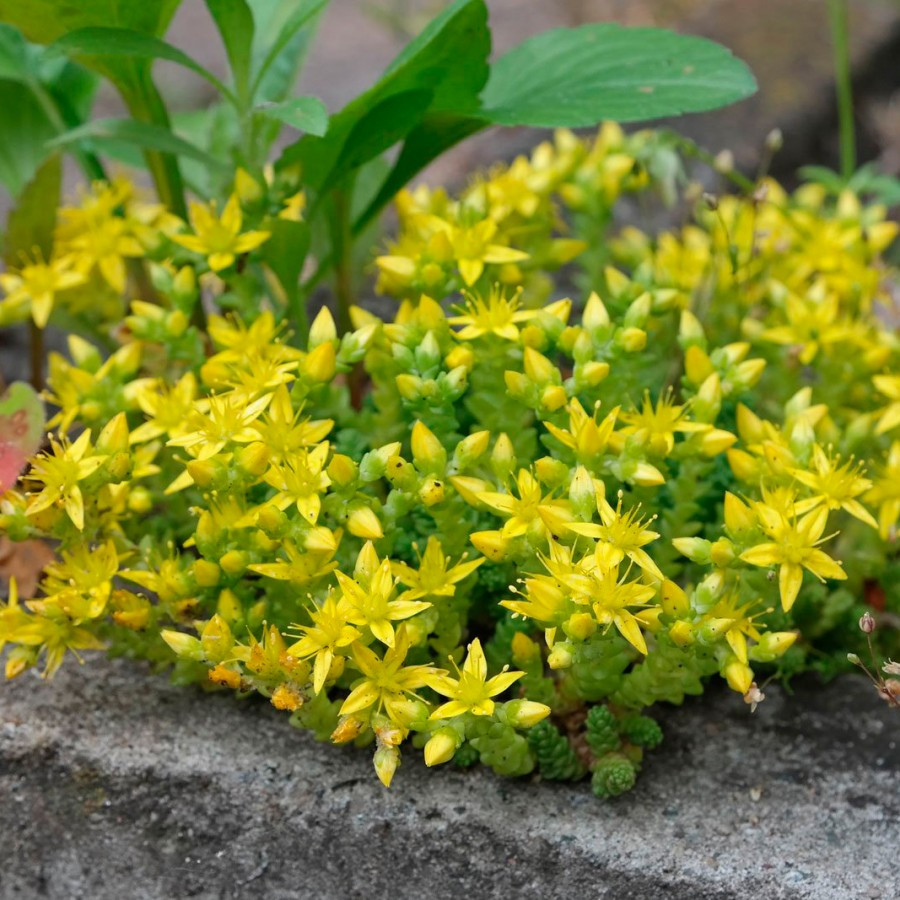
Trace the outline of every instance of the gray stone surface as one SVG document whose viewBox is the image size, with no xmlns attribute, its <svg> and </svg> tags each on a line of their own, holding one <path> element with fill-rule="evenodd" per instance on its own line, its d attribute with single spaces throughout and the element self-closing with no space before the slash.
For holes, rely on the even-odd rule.
<svg viewBox="0 0 900 900">
<path fill-rule="evenodd" d="M 369 752 L 316 745 L 267 705 L 172 687 L 134 663 L 91 660 L 83 667 L 68 664 L 50 685 L 28 678 L 0 688 L 0 898 L 172 899 L 177 898 L 451 898 L 716 898 L 896 898 L 900 893 L 896 862 L 899 717 L 884 708 L 866 682 L 849 676 L 825 688 L 807 682 L 791 697 L 775 689 L 753 717 L 737 696 L 721 690 L 665 714 L 666 742 L 650 757 L 635 791 L 606 805 L 592 798 L 586 784 L 570 786 L 501 780 L 483 771 L 427 770 L 411 756 L 386 792 L 373 776 Z"/>
</svg>

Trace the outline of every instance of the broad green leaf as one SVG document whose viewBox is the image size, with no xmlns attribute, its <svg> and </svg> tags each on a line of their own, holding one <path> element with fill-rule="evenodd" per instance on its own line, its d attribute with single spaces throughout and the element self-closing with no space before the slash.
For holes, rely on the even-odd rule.
<svg viewBox="0 0 900 900">
<path fill-rule="evenodd" d="M 410 92 L 432 91 L 429 110 L 449 110 L 460 112 L 476 109 L 478 93 L 486 81 L 488 72 L 487 57 L 490 47 L 490 36 L 487 26 L 487 11 L 483 0 L 457 0 L 441 13 L 394 61 L 377 84 L 354 100 L 331 119 L 328 131 L 323 138 L 306 136 L 286 149 L 279 162 L 280 167 L 301 163 L 307 184 L 315 189 L 344 177 L 348 161 L 358 165 L 366 161 L 361 154 L 345 150 L 351 132 L 357 138 L 363 137 L 356 126 L 365 119 L 368 127 L 377 130 L 381 125 L 371 112 L 390 97 Z M 381 152 L 383 141 L 375 137 L 368 145 Z M 407 134 L 418 122 L 411 116 L 406 118 Z M 393 135 L 395 142 L 404 136 L 395 130 Z M 336 165 L 339 159 L 343 168 Z"/>
<path fill-rule="evenodd" d="M 295 82 L 309 48 L 321 14 L 328 5 L 329 0 L 248 0 L 256 26 L 252 53 L 254 76 L 252 95 L 254 100 L 277 102 L 287 97 Z"/>
<path fill-rule="evenodd" d="M 490 78 L 482 96 L 482 114 L 493 124 L 541 127 L 576 127 L 592 125 L 603 119 L 629 122 L 709 110 L 738 101 L 756 92 L 756 83 L 747 67 L 724 47 L 708 40 L 654 28 L 625 28 L 615 24 L 591 24 L 572 29 L 554 29 L 527 40 L 500 58 L 492 68 Z"/>
<path fill-rule="evenodd" d="M 97 26 L 126 28 L 157 35 L 163 34 L 179 4 L 179 0 L 90 0 L 0 0 L 0 20 L 13 25 L 20 29 L 28 40 L 41 44 L 49 44 L 68 33 L 80 29 Z"/>
<path fill-rule="evenodd" d="M 28 46 L 21 32 L 17 29 L 10 25 L 0 23 L 0 78 L 27 82 L 31 74 L 32 61 Z"/>
<path fill-rule="evenodd" d="M 218 78 L 181 50 L 154 36 L 130 29 L 114 27 L 90 27 L 75 31 L 63 36 L 50 47 L 50 52 L 97 57 L 118 57 L 145 60 L 162 59 L 183 66 L 206 80 L 224 94 L 230 93 Z"/>
<path fill-rule="evenodd" d="M 147 150 L 186 156 L 200 161 L 212 167 L 222 166 L 222 162 L 194 145 L 180 138 L 167 128 L 149 123 L 128 119 L 104 119 L 90 122 L 70 130 L 48 142 L 48 146 L 64 146 L 77 141 L 88 139 L 103 141 L 108 140 L 130 143 Z"/>
<path fill-rule="evenodd" d="M 321 187 L 325 190 L 345 172 L 350 172 L 386 151 L 411 131 L 419 122 L 433 100 L 433 90 L 409 90 L 391 95 L 375 105 L 355 123 L 334 166 L 333 173 Z"/>
<path fill-rule="evenodd" d="M 56 130 L 32 93 L 25 91 L 19 81 L 0 80 L 0 176 L 0 181 L 13 197 L 17 196 L 34 175 L 46 154 L 45 143 L 56 134 Z"/>
<path fill-rule="evenodd" d="M 310 246 L 310 230 L 308 224 L 287 219 L 276 218 L 266 223 L 266 229 L 270 231 L 270 238 L 261 248 L 262 259 L 274 273 L 286 295 L 289 308 L 296 302 L 298 295 L 300 274 Z"/>
<path fill-rule="evenodd" d="M 358 234 L 390 201 L 396 193 L 427 165 L 451 147 L 485 127 L 486 121 L 475 116 L 457 115 L 450 113 L 428 115 L 407 135 L 400 153 L 392 169 L 377 193 L 354 222 L 353 231 Z"/>
<path fill-rule="evenodd" d="M 215 22 L 224 43 L 238 96 L 245 97 L 249 89 L 251 57 L 251 51 L 254 33 L 254 19 L 246 0 L 206 0 L 206 4 Z"/>
<path fill-rule="evenodd" d="M 289 99 L 278 103 L 267 103 L 256 107 L 255 111 L 264 116 L 288 125 L 294 129 L 318 136 L 325 134 L 328 127 L 328 112 L 323 102 L 315 97 L 301 97 Z"/>
<path fill-rule="evenodd" d="M 53 246 L 53 237 L 60 197 L 61 177 L 61 166 L 59 154 L 54 154 L 45 161 L 25 187 L 8 218 L 4 243 L 4 256 L 8 266 L 20 266 L 24 258 L 33 258 L 36 253 L 46 260 L 51 258 Z"/>
</svg>

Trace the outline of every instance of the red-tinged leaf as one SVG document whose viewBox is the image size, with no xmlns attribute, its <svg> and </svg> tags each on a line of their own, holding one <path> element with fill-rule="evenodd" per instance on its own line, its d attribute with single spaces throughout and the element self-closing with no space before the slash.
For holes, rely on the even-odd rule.
<svg viewBox="0 0 900 900">
<path fill-rule="evenodd" d="M 27 461 L 40 448 L 45 421 L 45 413 L 43 403 L 35 390 L 26 383 L 18 382 L 12 384 L 0 399 L 0 495 L 13 486 L 24 468 Z"/>
</svg>

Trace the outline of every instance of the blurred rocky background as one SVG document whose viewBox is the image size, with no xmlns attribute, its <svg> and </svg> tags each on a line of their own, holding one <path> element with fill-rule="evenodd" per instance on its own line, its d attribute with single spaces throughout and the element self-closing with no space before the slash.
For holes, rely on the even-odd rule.
<svg viewBox="0 0 900 900">
<path fill-rule="evenodd" d="M 772 162 L 771 172 L 790 184 L 799 165 L 816 164 L 837 168 L 838 146 L 831 45 L 826 0 L 488 0 L 496 56 L 530 36 L 550 28 L 611 20 L 628 26 L 655 25 L 715 39 L 748 63 L 759 82 L 759 92 L 752 98 L 727 109 L 667 121 L 711 151 L 732 150 L 737 166 L 752 176 L 760 164 L 766 135 L 777 126 L 784 134 L 784 146 Z M 401 48 L 445 5 L 446 0 L 331 0 L 296 93 L 319 95 L 333 113 L 373 83 Z M 875 161 L 888 174 L 900 174 L 900 0 L 852 0 L 850 18 L 859 162 Z M 525 128 L 487 131 L 454 148 L 419 178 L 458 187 L 473 169 L 526 151 L 543 137 L 540 132 Z M 227 70 L 223 48 L 203 0 L 184 0 L 166 37 L 222 77 Z M 160 61 L 156 69 L 157 80 L 173 111 L 202 107 L 215 99 L 210 85 L 181 68 Z M 0 333 L 0 371 L 8 378 L 27 375 L 27 329 L 7 329 Z M 111 90 L 103 90 L 97 98 L 96 116 L 116 116 L 123 112 Z M 0 221 L 5 220 L 9 199 L 0 195 Z M 80 175 L 73 170 L 67 180 L 67 190 L 73 191 Z M 48 342 L 59 346 L 61 336 L 49 333 Z"/>
</svg>

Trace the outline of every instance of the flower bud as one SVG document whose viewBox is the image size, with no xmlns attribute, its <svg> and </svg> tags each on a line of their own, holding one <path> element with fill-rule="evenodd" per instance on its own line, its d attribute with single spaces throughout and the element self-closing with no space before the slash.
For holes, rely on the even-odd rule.
<svg viewBox="0 0 900 900">
<path fill-rule="evenodd" d="M 540 397 L 541 405 L 546 409 L 552 412 L 561 408 L 566 404 L 568 398 L 564 387 L 560 385 L 549 385 L 542 390 Z"/>
<path fill-rule="evenodd" d="M 589 361 L 578 368 L 576 375 L 576 379 L 580 379 L 586 386 L 594 387 L 607 377 L 610 371 L 609 363 L 597 361 Z"/>
<path fill-rule="evenodd" d="M 610 318 L 607 310 L 603 302 L 596 292 L 592 292 L 589 297 L 584 309 L 582 316 L 582 322 L 584 327 L 591 331 L 605 327 L 610 324 Z"/>
<path fill-rule="evenodd" d="M 339 487 L 343 487 L 349 485 L 357 478 L 358 472 L 358 468 L 353 459 L 346 455 L 342 454 L 335 454 L 330 461 L 326 471 L 333 484 Z"/>
<path fill-rule="evenodd" d="M 527 667 L 535 662 L 539 662 L 541 657 L 540 648 L 536 641 L 523 632 L 515 632 L 511 642 L 511 654 L 514 665 L 521 667 Z"/>
<path fill-rule="evenodd" d="M 256 478 L 262 476 L 268 467 L 269 461 L 269 451 L 265 443 L 261 441 L 256 441 L 245 446 L 238 452 L 236 462 L 239 469 L 244 473 Z"/>
<path fill-rule="evenodd" d="M 719 567 L 725 567 L 732 563 L 736 557 L 734 546 L 729 540 L 723 538 L 716 541 L 711 545 L 710 552 L 710 558 L 713 564 Z"/>
<path fill-rule="evenodd" d="M 424 758 L 426 766 L 430 767 L 442 764 L 450 761 L 462 742 L 459 734 L 453 727 L 442 727 L 431 736 L 424 747 Z"/>
<path fill-rule="evenodd" d="M 574 646 L 566 642 L 555 643 L 550 651 L 547 661 L 550 668 L 554 670 L 559 670 L 571 667 L 574 662 Z"/>
<path fill-rule="evenodd" d="M 732 656 L 724 667 L 724 675 L 729 686 L 738 693 L 745 695 L 749 690 L 754 678 L 752 669 L 747 665 L 736 658 Z"/>
<path fill-rule="evenodd" d="M 195 580 L 200 587 L 212 587 L 219 583 L 221 572 L 219 566 L 215 563 L 201 558 L 194 561 L 192 570 Z"/>
<path fill-rule="evenodd" d="M 243 574 L 249 562 L 248 556 L 244 551 L 232 550 L 225 553 L 219 560 L 219 564 L 224 572 L 233 577 Z"/>
<path fill-rule="evenodd" d="M 197 661 L 201 661 L 205 658 L 200 640 L 194 636 L 190 635 L 170 629 L 165 629 L 161 631 L 161 636 L 176 655 L 180 657 Z"/>
<path fill-rule="evenodd" d="M 525 374 L 531 382 L 541 386 L 554 381 L 559 378 L 559 372 L 550 360 L 542 354 L 530 347 L 524 349 L 523 359 Z"/>
<path fill-rule="evenodd" d="M 669 635 L 675 644 L 680 647 L 688 646 L 694 642 L 695 638 L 693 629 L 689 623 L 685 621 L 678 621 L 673 624 L 669 631 Z"/>
<path fill-rule="evenodd" d="M 503 561 L 506 557 L 509 546 L 509 540 L 503 537 L 500 531 L 482 531 L 470 534 L 470 541 L 477 550 L 489 559 L 495 562 Z"/>
<path fill-rule="evenodd" d="M 420 471 L 442 473 L 446 465 L 446 452 L 441 443 L 431 430 L 421 421 L 417 421 L 413 427 L 411 438 L 412 454 L 417 467 Z"/>
<path fill-rule="evenodd" d="M 494 448 L 491 455 L 491 468 L 498 479 L 504 480 L 511 474 L 515 467 L 517 460 L 512 442 L 508 436 L 504 433 L 500 433 L 497 438 Z"/>
<path fill-rule="evenodd" d="M 867 610 L 859 620 L 859 627 L 862 632 L 868 635 L 874 632 L 876 628 L 876 622 L 873 616 L 868 612 Z"/>
<path fill-rule="evenodd" d="M 347 519 L 347 528 L 352 535 L 369 540 L 379 539 L 383 537 L 383 531 L 377 516 L 370 507 L 356 507 L 349 515 Z"/>
<path fill-rule="evenodd" d="M 710 541 L 696 537 L 689 537 L 687 538 L 676 538 L 672 540 L 673 546 L 683 555 L 692 561 L 701 565 L 709 565 L 711 561 L 711 549 L 712 545 Z"/>
<path fill-rule="evenodd" d="M 459 468 L 463 468 L 467 467 L 485 453 L 489 445 L 490 439 L 490 431 L 484 430 L 471 434 L 458 443 L 454 453 L 457 464 Z"/>
<path fill-rule="evenodd" d="M 312 349 L 308 354 L 303 364 L 303 370 L 306 377 L 310 380 L 317 383 L 326 383 L 334 377 L 336 370 L 336 353 L 334 345 L 330 342 L 325 342 Z"/>
<path fill-rule="evenodd" d="M 504 706 L 504 710 L 507 721 L 512 727 L 523 729 L 530 728 L 547 717 L 551 711 L 550 707 L 544 704 L 524 699 L 508 701 Z"/>
<path fill-rule="evenodd" d="M 389 788 L 394 775 L 400 763 L 400 752 L 395 746 L 384 746 L 378 748 L 375 752 L 373 758 L 374 767 L 379 779 L 386 788 Z"/>
<path fill-rule="evenodd" d="M 426 478 L 419 490 L 418 495 L 426 507 L 431 507 L 443 501 L 445 496 L 445 491 L 443 482 L 432 477 Z"/>
<path fill-rule="evenodd" d="M 563 625 L 563 630 L 567 636 L 574 640 L 583 641 L 588 639 L 597 630 L 597 622 L 594 616 L 588 613 L 573 613 Z"/>
<path fill-rule="evenodd" d="M 618 344 L 627 352 L 640 352 L 646 347 L 647 335 L 645 331 L 639 328 L 633 327 L 623 329 L 617 333 L 616 338 Z"/>
<path fill-rule="evenodd" d="M 467 371 L 471 370 L 474 365 L 475 359 L 474 352 L 466 345 L 458 345 L 446 356 L 444 361 L 448 370 L 463 366 Z"/>
<path fill-rule="evenodd" d="M 129 449 L 129 432 L 125 412 L 119 412 L 103 428 L 97 438 L 96 449 L 99 454 L 127 453 Z"/>
<path fill-rule="evenodd" d="M 337 340 L 337 331 L 335 323 L 331 313 L 327 307 L 323 306 L 320 309 L 310 327 L 308 341 L 308 346 L 310 350 L 324 343 Z"/>
</svg>

